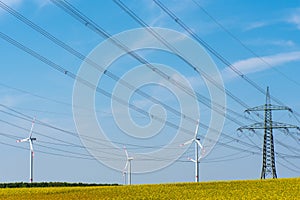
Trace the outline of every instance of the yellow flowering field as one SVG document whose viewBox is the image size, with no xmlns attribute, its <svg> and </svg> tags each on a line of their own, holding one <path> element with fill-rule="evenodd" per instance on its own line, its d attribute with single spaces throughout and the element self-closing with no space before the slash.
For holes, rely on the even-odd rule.
<svg viewBox="0 0 300 200">
<path fill-rule="evenodd" d="M 192 183 L 159 184 L 153 185 L 112 186 L 102 186 L 80 187 L 60 187 L 38 188 L 8 188 L 0 189 L 0 199 L 10 200 L 15 199 L 33 199 L 37 200 L 62 199 L 130 199 L 300 199 L 300 178 L 293 178 L 289 179 L 278 179 L 242 181 L 226 181 L 214 182 Z"/>
</svg>

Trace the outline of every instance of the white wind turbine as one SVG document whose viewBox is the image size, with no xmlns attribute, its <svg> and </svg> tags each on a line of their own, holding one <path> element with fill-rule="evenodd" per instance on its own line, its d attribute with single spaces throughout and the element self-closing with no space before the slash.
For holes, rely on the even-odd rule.
<svg viewBox="0 0 300 200">
<path fill-rule="evenodd" d="M 195 144 L 195 159 L 193 159 L 189 158 L 189 160 L 195 163 L 195 182 L 199 182 L 199 162 L 200 158 L 199 155 L 199 151 L 198 147 L 203 150 L 203 147 L 201 143 L 200 144 L 200 140 L 201 139 L 197 138 L 197 135 L 199 127 L 199 119 L 197 122 L 196 128 L 193 139 L 190 140 L 186 142 L 185 143 L 180 145 L 180 146 L 184 146 L 190 144 L 194 142 Z"/>
<path fill-rule="evenodd" d="M 30 130 L 29 137 L 24 139 L 18 140 L 17 139 L 18 144 L 20 142 L 29 142 L 30 148 L 30 183 L 34 182 L 33 181 L 33 162 L 34 154 L 33 145 L 33 141 L 34 141 L 37 139 L 32 137 L 32 133 L 35 121 L 35 117 L 32 122 L 32 125 Z"/>
<path fill-rule="evenodd" d="M 127 184 L 130 185 L 131 185 L 131 162 L 133 159 L 133 157 L 129 157 L 126 147 L 124 147 L 124 149 L 126 156 L 127 160 L 123 171 L 124 181 L 126 184 L 126 173 L 127 175 L 128 180 Z M 127 173 L 126 171 L 127 168 Z"/>
</svg>

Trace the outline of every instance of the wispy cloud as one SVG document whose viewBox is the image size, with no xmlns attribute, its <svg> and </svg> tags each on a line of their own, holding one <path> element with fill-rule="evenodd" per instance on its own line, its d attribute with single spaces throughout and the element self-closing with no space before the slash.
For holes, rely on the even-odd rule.
<svg viewBox="0 0 300 200">
<path fill-rule="evenodd" d="M 51 1 L 49 0 L 35 0 L 35 3 L 38 5 L 39 9 L 46 7 L 46 6 L 51 5 Z"/>
<path fill-rule="evenodd" d="M 158 27 L 162 27 L 164 25 L 163 22 L 165 21 L 166 17 L 162 12 L 159 12 L 161 13 L 156 16 L 152 17 L 153 18 L 148 21 L 150 21 L 149 26 L 152 27 L 156 27 L 154 26 Z"/>
<path fill-rule="evenodd" d="M 23 0 L 2 0 L 2 2 L 10 6 L 17 5 L 21 4 Z"/>
<path fill-rule="evenodd" d="M 249 40 L 245 43 L 248 45 L 257 46 L 269 46 L 286 47 L 294 47 L 296 45 L 293 40 L 289 40 L 277 39 L 279 40 L 274 39 L 274 40 L 258 38 L 259 39 Z"/>
<path fill-rule="evenodd" d="M 13 107 L 17 105 L 24 100 L 24 95 L 19 95 L 3 94 L 5 95 L 0 94 L 0 100 L 1 104 L 5 105 L 9 107 Z"/>
<path fill-rule="evenodd" d="M 15 7 L 19 6 L 22 2 L 24 0 L 2 0 L 3 3 L 11 7 Z M 0 9 L 0 15 L 4 13 L 5 11 L 2 9 Z"/>
<path fill-rule="evenodd" d="M 291 40 L 268 40 L 270 41 L 266 40 L 266 44 L 268 44 L 276 46 L 286 47 L 290 47 L 295 46 L 295 43 Z"/>
<path fill-rule="evenodd" d="M 244 29 L 246 31 L 248 31 L 260 28 L 267 26 L 271 25 L 270 24 L 270 22 L 262 21 L 256 21 L 258 22 L 253 22 L 247 25 L 246 26 Z"/>
<path fill-rule="evenodd" d="M 297 29 L 299 29 L 300 31 L 300 8 L 297 8 L 294 12 L 288 19 L 288 22 L 295 25 Z"/>
<path fill-rule="evenodd" d="M 268 56 L 260 57 L 261 58 L 256 57 L 250 58 L 243 60 L 238 61 L 234 63 L 233 62 L 233 66 L 246 75 L 247 74 L 254 73 L 265 70 L 270 68 L 279 66 L 284 64 L 287 63 L 295 61 L 300 61 L 300 51 L 294 51 L 296 52 L 282 53 Z M 222 73 L 225 80 L 229 80 L 238 77 L 238 75 L 233 72 L 232 71 L 229 67 L 228 67 L 224 69 Z"/>
<path fill-rule="evenodd" d="M 147 20 L 149 25 L 152 26 L 157 26 L 159 27 L 164 26 L 169 23 L 173 21 L 160 7 L 153 2 L 149 3 L 150 2 L 146 0 L 144 4 L 148 6 L 144 9 L 147 9 L 147 12 L 151 13 Z M 189 0 L 183 0 L 179 1 L 169 1 L 168 3 L 164 3 L 164 5 L 168 7 L 169 11 L 170 10 L 177 15 L 182 16 L 188 13 L 190 13 L 196 10 L 196 8 L 193 3 Z"/>
<path fill-rule="evenodd" d="M 24 0 L 2 0 L 2 2 L 10 7 L 11 7 L 15 8 L 20 6 L 21 5 L 26 1 Z M 51 1 L 49 0 L 33 0 L 33 2 L 37 5 L 38 9 L 41 9 L 46 6 L 51 4 Z M 0 10 L 0 15 L 3 10 L 1 8 Z"/>
<path fill-rule="evenodd" d="M 286 24 L 291 24 L 295 26 L 296 28 L 300 30 L 300 7 L 298 8 L 294 8 L 287 13 L 288 12 L 284 12 L 283 17 L 277 18 L 276 17 L 274 18 L 262 21 L 256 21 L 248 23 L 244 28 L 244 31 L 250 31 L 256 29 L 267 27 L 273 25 L 279 25 L 283 23 Z"/>
</svg>

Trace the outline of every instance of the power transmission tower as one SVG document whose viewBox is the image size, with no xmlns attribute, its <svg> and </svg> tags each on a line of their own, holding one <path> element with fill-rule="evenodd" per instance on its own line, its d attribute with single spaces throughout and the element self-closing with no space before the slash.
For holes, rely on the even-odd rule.
<svg viewBox="0 0 300 200">
<path fill-rule="evenodd" d="M 266 98 L 266 102 L 264 105 L 251 108 L 244 111 L 248 113 L 259 111 L 264 111 L 264 122 L 258 123 L 256 123 L 238 128 L 238 131 L 246 130 L 255 131 L 255 129 L 264 129 L 263 153 L 263 159 L 261 175 L 261 179 L 265 179 L 267 176 L 271 175 L 272 178 L 277 178 L 277 176 L 275 164 L 274 143 L 273 134 L 273 129 L 283 129 L 288 131 L 289 128 L 294 128 L 299 129 L 299 127 L 292 125 L 278 122 L 272 121 L 272 111 L 275 110 L 287 110 L 290 112 L 292 112 L 291 108 L 285 106 L 281 106 L 273 105 L 271 103 L 269 89 L 269 87 L 267 87 Z"/>
</svg>

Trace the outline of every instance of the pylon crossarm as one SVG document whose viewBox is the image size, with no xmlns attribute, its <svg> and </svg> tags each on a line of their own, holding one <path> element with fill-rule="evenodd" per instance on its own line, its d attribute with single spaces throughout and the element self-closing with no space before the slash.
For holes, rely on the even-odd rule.
<svg viewBox="0 0 300 200">
<path fill-rule="evenodd" d="M 244 126 L 243 126 L 237 129 L 237 131 L 243 132 L 241 131 L 246 130 L 254 131 L 256 129 L 264 129 L 264 123 L 255 123 L 250 125 Z"/>
<path fill-rule="evenodd" d="M 283 123 L 277 122 L 272 121 L 272 128 L 275 129 L 285 129 L 285 130 L 287 129 L 294 128 L 300 131 L 300 128 L 297 126 Z M 254 131 L 256 129 L 265 129 L 264 125 L 266 124 L 263 123 L 253 123 L 255 124 L 244 126 L 243 126 L 237 129 L 237 130 L 242 132 L 243 130 L 247 130 Z"/>
<path fill-rule="evenodd" d="M 272 128 L 283 129 L 290 129 L 294 128 L 295 129 L 300 130 L 300 128 L 297 126 L 289 124 L 278 122 L 274 122 L 273 120 L 272 124 Z"/>
<path fill-rule="evenodd" d="M 263 105 L 259 106 L 251 108 L 245 110 L 246 113 L 250 113 L 252 111 L 263 111 L 267 109 L 272 110 L 287 110 L 292 113 L 293 112 L 292 109 L 286 106 L 270 105 Z"/>
</svg>

